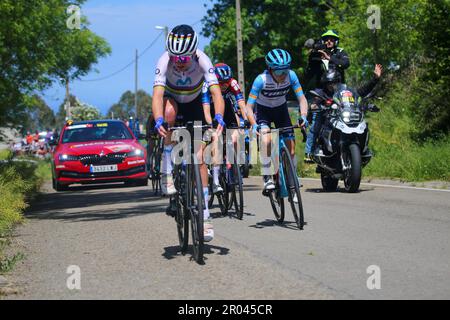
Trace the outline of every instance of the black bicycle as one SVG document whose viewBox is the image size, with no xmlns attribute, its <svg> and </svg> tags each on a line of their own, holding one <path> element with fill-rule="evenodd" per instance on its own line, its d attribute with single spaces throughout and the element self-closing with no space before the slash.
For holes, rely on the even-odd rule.
<svg viewBox="0 0 450 320">
<path fill-rule="evenodd" d="M 155 195 L 161 194 L 161 162 L 164 145 L 164 139 L 158 135 L 152 133 L 148 139 L 147 151 L 148 157 L 148 165 L 149 179 L 151 180 L 152 188 Z"/>
<path fill-rule="evenodd" d="M 301 128 L 297 125 L 282 128 L 278 128 L 279 132 L 279 148 L 278 152 L 279 160 L 279 167 L 277 172 L 273 176 L 275 188 L 271 190 L 264 190 L 262 195 L 269 197 L 272 209 L 278 222 L 283 224 L 285 216 L 285 211 L 284 198 L 287 198 L 290 205 L 296 224 L 301 231 L 305 225 L 303 208 L 300 190 L 300 186 L 296 171 L 289 151 L 284 141 L 283 134 L 287 131 Z M 301 130 L 305 140 L 306 134 L 303 128 Z"/>
<path fill-rule="evenodd" d="M 181 161 L 175 161 L 173 172 L 174 182 L 177 193 L 171 197 L 171 207 L 176 209 L 175 218 L 177 226 L 178 236 L 182 254 L 186 254 L 188 248 L 189 228 L 190 224 L 191 230 L 193 249 L 193 258 L 198 264 L 203 264 L 204 238 L 204 231 L 203 226 L 204 220 L 203 215 L 204 203 L 202 183 L 200 173 L 200 168 L 194 148 L 194 129 L 207 129 L 212 126 L 206 125 L 195 126 L 192 122 L 187 122 L 185 126 L 175 127 L 169 128 L 170 131 L 174 131 L 184 129 L 190 133 L 190 149 L 189 155 L 184 155 L 181 150 L 176 158 Z"/>
<path fill-rule="evenodd" d="M 211 208 L 215 197 L 217 197 L 222 215 L 228 214 L 231 218 L 233 215 L 233 206 L 235 215 L 238 219 L 242 220 L 244 208 L 243 183 L 242 173 L 240 166 L 242 159 L 238 159 L 238 155 L 231 140 L 225 142 L 223 151 L 224 157 L 224 163 L 220 165 L 219 177 L 219 181 L 224 193 L 214 195 L 212 193 L 208 203 Z M 234 127 L 227 127 L 227 129 L 236 130 L 244 129 L 245 127 L 238 126 Z M 226 156 L 226 151 L 232 150 L 234 154 Z M 210 180 L 210 190 L 212 190 L 212 180 Z M 226 140 L 226 134 L 224 130 L 223 135 Z"/>
</svg>

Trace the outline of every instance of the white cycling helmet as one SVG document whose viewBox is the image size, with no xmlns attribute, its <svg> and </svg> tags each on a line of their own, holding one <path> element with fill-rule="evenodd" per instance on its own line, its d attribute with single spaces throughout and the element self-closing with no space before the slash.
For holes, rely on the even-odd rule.
<svg viewBox="0 0 450 320">
<path fill-rule="evenodd" d="M 195 54 L 198 46 L 198 37 L 196 33 L 191 26 L 187 25 L 179 25 L 174 27 L 167 37 L 166 42 L 166 48 L 170 55 L 177 56 L 182 56 L 191 55 Z"/>
</svg>

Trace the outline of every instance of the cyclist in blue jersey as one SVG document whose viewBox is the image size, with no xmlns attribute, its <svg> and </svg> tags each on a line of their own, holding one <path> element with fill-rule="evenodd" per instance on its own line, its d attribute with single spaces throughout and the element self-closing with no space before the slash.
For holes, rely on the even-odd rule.
<svg viewBox="0 0 450 320">
<path fill-rule="evenodd" d="M 261 128 L 262 138 L 262 143 L 266 146 L 269 156 L 270 154 L 271 135 L 263 134 L 270 131 L 270 126 L 273 121 L 276 128 L 288 127 L 292 125 L 287 105 L 286 97 L 292 87 L 297 98 L 299 105 L 299 115 L 298 119 L 302 126 L 308 126 L 307 115 L 308 105 L 298 78 L 295 72 L 290 69 L 292 59 L 289 53 L 282 49 L 273 49 L 266 55 L 265 60 L 268 68 L 254 80 L 247 104 L 247 115 L 254 131 L 256 130 L 256 125 Z M 295 166 L 297 166 L 295 154 L 295 138 L 293 130 L 288 130 L 284 135 L 288 147 Z M 267 165 L 263 165 L 262 170 L 265 190 L 273 190 L 275 186 L 270 174 L 270 163 Z M 256 103 L 256 119 L 252 112 Z"/>
</svg>

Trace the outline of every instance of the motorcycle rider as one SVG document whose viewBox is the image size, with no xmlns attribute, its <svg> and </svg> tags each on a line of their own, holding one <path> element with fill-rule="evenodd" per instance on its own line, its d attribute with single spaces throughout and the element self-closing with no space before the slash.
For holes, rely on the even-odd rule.
<svg viewBox="0 0 450 320">
<path fill-rule="evenodd" d="M 322 99 L 316 96 L 314 96 L 310 107 L 312 111 L 318 109 L 320 104 L 323 104 L 329 108 L 333 103 L 333 96 L 335 91 L 339 85 L 344 83 L 341 78 L 340 73 L 333 69 L 329 69 L 321 78 L 322 88 L 315 89 L 316 92 L 327 99 L 326 101 L 322 101 Z M 313 118 L 305 146 L 305 162 L 312 163 L 312 153 L 315 149 L 315 142 L 321 129 L 323 122 L 322 112 L 313 112 Z M 367 84 L 363 85 L 356 90 L 359 96 L 363 97 L 369 94 L 377 84 L 383 72 L 383 68 L 381 64 L 376 64 L 374 71 L 374 76 Z M 319 154 L 324 151 L 318 150 Z"/>
<path fill-rule="evenodd" d="M 330 69 L 337 70 L 340 75 L 342 83 L 345 83 L 345 69 L 349 68 L 350 62 L 348 55 L 342 48 L 338 47 L 340 37 L 336 30 L 329 30 L 322 34 L 320 41 L 315 43 L 313 39 L 310 39 L 305 42 L 305 47 L 310 49 L 308 64 L 305 77 L 306 88 L 310 89 L 323 87 L 322 86 L 321 80 L 324 74 Z"/>
</svg>

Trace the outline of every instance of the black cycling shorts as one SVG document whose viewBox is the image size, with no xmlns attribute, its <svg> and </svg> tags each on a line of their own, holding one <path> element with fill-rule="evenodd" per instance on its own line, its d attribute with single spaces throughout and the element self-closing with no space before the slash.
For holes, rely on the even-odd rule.
<svg viewBox="0 0 450 320">
<path fill-rule="evenodd" d="M 223 118 L 225 123 L 227 127 L 237 127 L 238 125 L 236 118 L 236 114 L 234 111 L 234 107 L 231 100 L 229 99 L 224 99 L 225 104 L 224 109 L 224 113 Z M 214 119 L 215 113 L 214 105 L 211 102 L 210 109 L 212 119 Z"/>
<path fill-rule="evenodd" d="M 292 126 L 292 124 L 289 113 L 288 108 L 286 102 L 282 105 L 277 107 L 266 107 L 256 103 L 256 118 L 257 124 L 262 127 L 266 126 L 267 127 L 271 127 L 272 121 L 275 125 L 275 128 L 280 128 Z M 284 137 L 290 140 L 294 139 L 294 129 L 289 129 L 291 130 L 286 130 L 283 134 Z"/>
<path fill-rule="evenodd" d="M 203 124 L 206 124 L 206 118 L 205 120 L 202 104 L 202 97 L 200 92 L 199 94 L 193 101 L 186 103 L 179 103 L 174 99 L 177 104 L 178 108 L 176 120 L 176 124 L 182 125 L 190 121 L 202 121 Z M 169 94 L 164 96 L 168 98 L 172 98 Z"/>
</svg>

